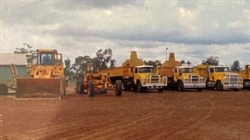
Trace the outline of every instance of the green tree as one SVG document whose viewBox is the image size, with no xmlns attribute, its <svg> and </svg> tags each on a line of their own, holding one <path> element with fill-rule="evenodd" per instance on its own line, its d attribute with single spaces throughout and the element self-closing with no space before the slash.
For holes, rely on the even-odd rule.
<svg viewBox="0 0 250 140">
<path fill-rule="evenodd" d="M 185 60 L 181 60 L 180 63 L 181 64 L 185 64 Z"/>
<path fill-rule="evenodd" d="M 238 71 L 242 70 L 242 67 L 241 69 L 240 64 L 238 60 L 235 60 L 231 67 L 231 71 Z"/>
<path fill-rule="evenodd" d="M 71 69 L 72 69 L 77 73 L 75 74 L 80 74 L 87 69 L 87 63 L 92 63 L 92 59 L 88 56 L 86 54 L 83 58 L 83 56 L 77 56 L 79 57 L 75 58 L 75 62 L 76 63 L 72 64 Z"/>
<path fill-rule="evenodd" d="M 31 48 L 34 48 L 30 45 L 26 43 L 23 43 L 24 47 L 16 48 L 16 51 L 15 49 L 14 53 L 19 54 L 26 54 L 27 62 L 30 63 L 31 63 L 32 60 L 31 55 L 32 57 L 32 53 L 37 52 Z"/>
<path fill-rule="evenodd" d="M 111 49 L 107 49 L 103 50 L 101 49 L 96 52 L 96 57 L 92 58 L 87 55 L 83 56 L 77 56 L 79 57 L 75 58 L 75 62 L 76 63 L 72 64 L 71 69 L 75 71 L 76 75 L 82 74 L 87 68 L 87 64 L 90 63 L 91 63 L 92 66 L 94 71 L 95 71 L 102 68 L 106 68 L 108 67 L 108 63 L 110 63 L 110 67 L 114 67 L 114 63 L 115 61 L 116 60 L 112 59 L 112 51 Z"/>
<path fill-rule="evenodd" d="M 64 71 L 64 75 L 66 75 L 70 76 L 71 64 L 70 66 L 71 60 L 68 58 L 64 60 L 65 66 Z"/>
<path fill-rule="evenodd" d="M 161 66 L 162 64 L 160 60 L 154 60 L 156 61 L 148 60 L 150 61 L 145 60 L 143 61 L 145 65 L 150 65 L 156 67 L 157 66 Z"/>
<path fill-rule="evenodd" d="M 109 48 L 104 50 L 101 49 L 97 51 L 96 56 L 97 57 L 93 58 L 93 66 L 95 70 L 97 69 L 108 68 L 108 63 L 112 64 L 110 63 L 112 63 L 111 60 L 113 61 L 115 60 L 112 60 L 112 49 Z M 110 66 L 111 68 L 111 65 Z"/>
<path fill-rule="evenodd" d="M 219 62 L 219 58 L 216 56 L 210 56 L 210 57 L 206 59 L 208 60 L 204 60 L 203 59 L 202 64 L 207 65 L 213 65 L 218 66 Z"/>
</svg>

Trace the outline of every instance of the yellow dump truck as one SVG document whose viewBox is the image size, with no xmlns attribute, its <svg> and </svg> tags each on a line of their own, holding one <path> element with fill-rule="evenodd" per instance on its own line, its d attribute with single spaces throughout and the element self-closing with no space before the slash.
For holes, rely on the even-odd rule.
<svg viewBox="0 0 250 140">
<path fill-rule="evenodd" d="M 122 84 L 123 90 L 128 91 L 132 89 L 135 91 L 139 91 L 142 92 L 146 90 L 157 90 L 162 93 L 163 89 L 167 86 L 167 78 L 159 75 L 156 68 L 152 66 L 148 65 L 144 65 L 143 61 L 139 59 L 138 59 L 136 51 L 132 51 L 130 57 L 131 58 L 127 60 L 119 67 L 103 69 L 99 70 L 99 72 L 108 74 L 111 81 L 113 83 L 117 80 L 121 80 Z"/>
<path fill-rule="evenodd" d="M 180 65 L 179 61 L 177 61 L 176 62 L 174 53 L 170 53 L 169 56 L 169 60 L 166 60 L 159 69 L 159 73 L 160 75 L 168 77 L 168 88 L 175 89 L 182 91 L 186 89 L 196 89 L 199 91 L 203 91 L 201 90 L 205 88 L 205 79 L 197 73 L 194 73 L 193 70 L 193 66 L 186 64 L 188 65 Z"/>
<path fill-rule="evenodd" d="M 219 91 L 230 89 L 232 89 L 236 91 L 242 88 L 243 88 L 243 81 L 242 77 L 239 76 L 239 74 L 233 72 L 229 72 L 229 67 L 227 66 L 219 66 L 203 65 L 199 65 L 195 67 L 194 71 L 202 76 L 206 78 L 206 87 L 209 88 L 215 89 Z"/>
<path fill-rule="evenodd" d="M 242 76 L 243 80 L 243 88 L 250 88 L 250 64 L 247 65 L 246 64 L 244 70 L 239 71 L 235 71 L 235 73 L 238 73 L 241 78 Z"/>
<path fill-rule="evenodd" d="M 57 98 L 61 99 L 61 96 L 65 94 L 65 85 L 64 70 L 62 54 L 58 53 L 57 50 L 53 49 L 39 49 L 35 51 L 37 52 L 32 54 L 32 61 L 28 71 L 28 77 L 17 77 L 16 80 L 16 84 L 17 88 L 16 95 L 17 98 Z"/>
</svg>

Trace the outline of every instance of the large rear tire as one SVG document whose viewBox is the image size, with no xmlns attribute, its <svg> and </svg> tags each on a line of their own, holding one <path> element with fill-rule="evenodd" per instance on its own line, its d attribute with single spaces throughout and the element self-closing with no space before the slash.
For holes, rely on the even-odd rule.
<svg viewBox="0 0 250 140">
<path fill-rule="evenodd" d="M 8 93 L 8 89 L 7 85 L 3 84 L 0 84 L 0 95 L 6 95 Z"/>
<path fill-rule="evenodd" d="M 84 93 L 84 83 L 81 83 L 80 85 L 80 89 L 79 93 L 82 94 Z"/>
<path fill-rule="evenodd" d="M 122 85 L 123 85 L 123 90 L 126 91 L 130 91 L 131 89 L 131 84 L 132 86 L 131 81 L 124 81 Z"/>
<path fill-rule="evenodd" d="M 87 94 L 88 92 L 88 97 L 94 97 L 94 85 L 92 81 L 89 81 L 88 83 Z"/>
<path fill-rule="evenodd" d="M 115 85 L 115 96 L 121 96 L 122 94 L 122 84 L 121 80 L 116 80 Z"/>
</svg>

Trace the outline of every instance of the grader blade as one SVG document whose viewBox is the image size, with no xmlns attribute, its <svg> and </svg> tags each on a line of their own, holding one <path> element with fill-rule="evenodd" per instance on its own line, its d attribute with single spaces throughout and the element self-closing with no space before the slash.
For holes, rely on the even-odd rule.
<svg viewBox="0 0 250 140">
<path fill-rule="evenodd" d="M 19 98 L 56 98 L 58 97 L 60 101 L 60 99 L 64 91 L 64 89 L 65 87 L 63 78 L 23 78 L 17 78 L 17 86 L 16 97 Z"/>
</svg>

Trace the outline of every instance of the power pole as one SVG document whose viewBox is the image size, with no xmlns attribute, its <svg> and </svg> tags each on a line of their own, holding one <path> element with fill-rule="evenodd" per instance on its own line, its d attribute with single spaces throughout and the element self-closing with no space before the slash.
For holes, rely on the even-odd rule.
<svg viewBox="0 0 250 140">
<path fill-rule="evenodd" d="M 166 48 L 166 61 L 167 59 L 167 52 L 168 48 Z"/>
</svg>

